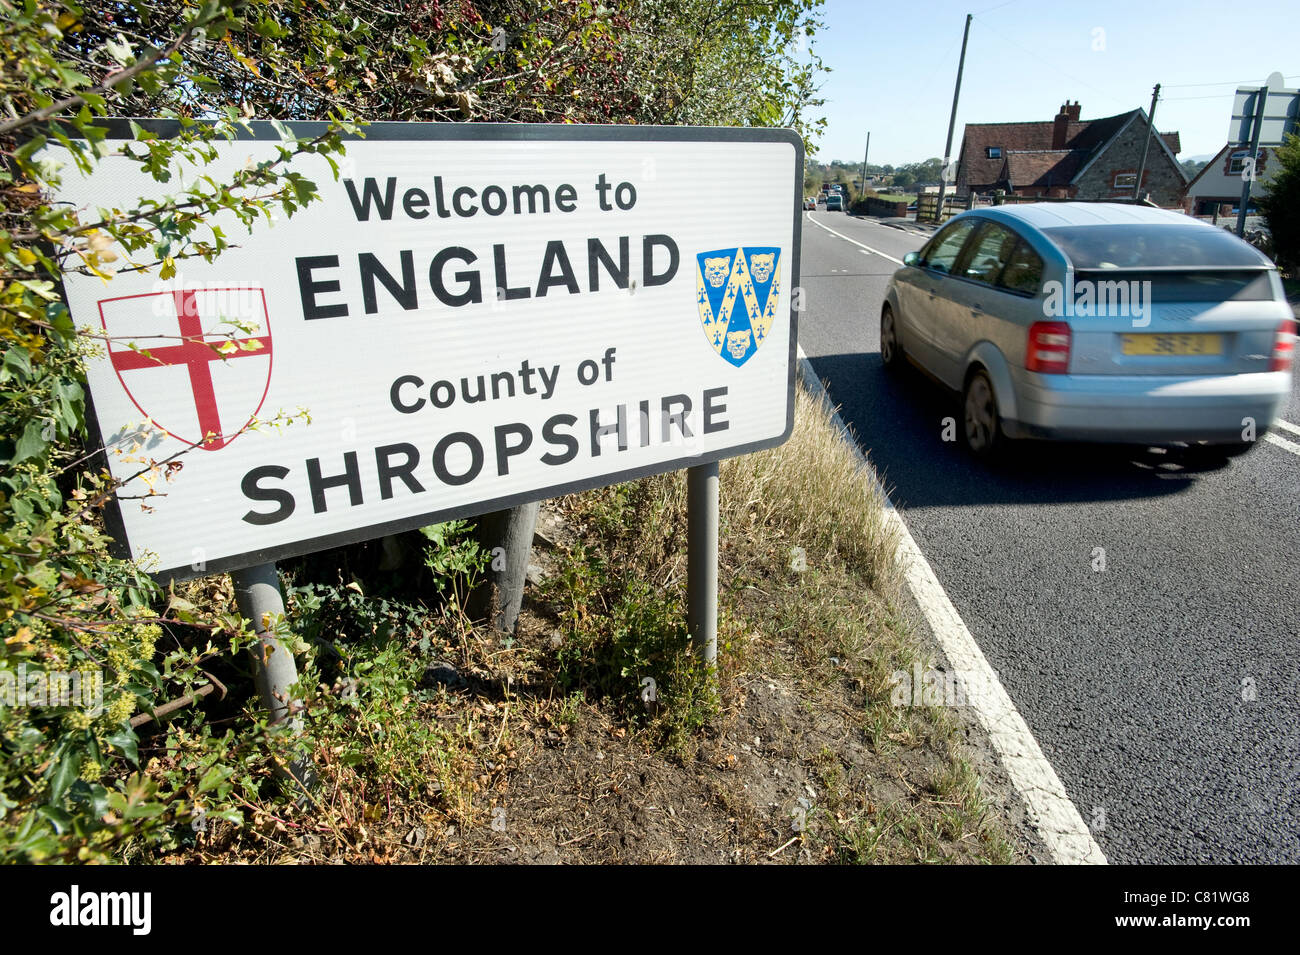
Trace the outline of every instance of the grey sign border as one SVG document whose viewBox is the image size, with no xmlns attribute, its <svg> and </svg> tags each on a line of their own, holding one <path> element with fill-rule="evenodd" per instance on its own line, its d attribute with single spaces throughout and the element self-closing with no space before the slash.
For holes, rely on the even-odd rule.
<svg viewBox="0 0 1300 955">
<path fill-rule="evenodd" d="M 301 556 L 415 529 L 431 524 L 478 516 L 533 501 L 621 483 L 779 446 L 791 436 L 794 418 L 798 336 L 798 316 L 792 293 L 789 312 L 790 334 L 787 381 L 787 418 L 784 432 L 775 437 L 603 475 L 409 517 L 226 556 L 204 564 L 201 570 L 186 566 L 149 571 L 150 576 L 164 584 Z M 363 126 L 363 135 L 342 134 L 342 141 L 496 142 L 500 141 L 789 143 L 796 150 L 791 201 L 793 243 L 790 289 L 799 289 L 802 201 L 805 149 L 795 130 L 782 128 L 643 126 L 638 125 L 375 122 Z M 162 138 L 175 138 L 183 127 L 179 121 L 141 118 L 108 118 L 97 124 L 107 129 L 107 140 L 134 140 L 131 122 Z M 116 493 L 105 508 L 105 520 L 113 540 L 113 556 L 131 560 L 131 547 Z M 237 132 L 236 140 L 281 141 L 281 136 L 270 121 L 251 121 Z M 329 131 L 329 122 L 287 121 L 282 124 L 295 136 L 313 138 Z M 105 448 L 90 387 L 86 389 L 86 422 L 91 441 L 100 449 Z"/>
</svg>

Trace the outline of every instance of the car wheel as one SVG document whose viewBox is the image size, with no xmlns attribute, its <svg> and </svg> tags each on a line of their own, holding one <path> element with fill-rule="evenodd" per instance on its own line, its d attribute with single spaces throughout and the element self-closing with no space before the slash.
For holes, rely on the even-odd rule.
<svg viewBox="0 0 1300 955">
<path fill-rule="evenodd" d="M 891 307 L 887 305 L 882 309 L 881 317 L 880 338 L 880 353 L 884 367 L 891 372 L 898 372 L 905 363 L 901 345 L 898 338 L 895 317 Z"/>
<path fill-rule="evenodd" d="M 963 396 L 963 434 L 967 448 L 975 455 L 985 460 L 992 460 L 1002 451 L 1005 441 L 995 395 L 988 375 L 982 370 L 977 370 L 968 377 Z"/>
</svg>

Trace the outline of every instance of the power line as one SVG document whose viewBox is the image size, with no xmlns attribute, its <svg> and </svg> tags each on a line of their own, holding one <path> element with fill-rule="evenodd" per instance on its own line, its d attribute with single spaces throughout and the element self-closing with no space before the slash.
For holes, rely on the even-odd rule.
<svg viewBox="0 0 1300 955">
<path fill-rule="evenodd" d="M 1231 95 L 1228 93 L 1213 94 L 1200 96 L 1172 97 L 1164 97 L 1163 101 L 1167 102 L 1174 101 L 1179 101 L 1200 100 L 1211 99 L 1222 100 Z"/>
<path fill-rule="evenodd" d="M 1017 1 L 1018 0 L 1007 0 L 1005 2 L 978 12 L 972 15 L 972 17 L 976 17 L 1001 9 L 1006 6 L 1008 6 Z"/>
<path fill-rule="evenodd" d="M 1225 82 L 1211 83 L 1177 84 L 1167 84 L 1167 88 L 1186 88 L 1220 86 L 1255 87 L 1263 85 L 1261 82 L 1253 81 L 1223 81 Z M 1300 79 L 1300 74 L 1289 76 L 1284 76 L 1282 80 Z"/>
<path fill-rule="evenodd" d="M 1113 102 L 1120 103 L 1124 102 L 1113 95 L 1097 88 L 1086 82 L 1062 70 L 1054 64 L 1022 46 L 999 32 L 983 21 L 978 21 L 1001 39 L 1059 73 L 1059 74 Z"/>
</svg>

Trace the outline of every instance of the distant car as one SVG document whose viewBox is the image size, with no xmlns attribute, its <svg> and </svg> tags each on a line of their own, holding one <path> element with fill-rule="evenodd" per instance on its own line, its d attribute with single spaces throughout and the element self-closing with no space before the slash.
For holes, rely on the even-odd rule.
<svg viewBox="0 0 1300 955">
<path fill-rule="evenodd" d="M 1275 266 L 1263 254 L 1228 232 L 1174 212 L 1110 203 L 1036 203 L 968 211 L 951 219 L 919 252 L 910 252 L 890 280 L 880 318 L 881 358 L 890 370 L 909 360 L 963 397 L 963 437 L 971 452 L 991 457 L 1011 438 L 1040 438 L 1150 444 L 1205 443 L 1228 455 L 1246 452 L 1271 427 L 1290 398 L 1296 325 Z"/>
<path fill-rule="evenodd" d="M 917 203 L 914 201 L 907 206 L 907 211 L 910 213 L 915 213 L 917 210 Z"/>
<path fill-rule="evenodd" d="M 827 200 L 827 195 L 824 193 L 818 196 L 816 200 L 818 204 L 824 204 Z"/>
<path fill-rule="evenodd" d="M 831 193 L 826 200 L 826 211 L 843 211 L 843 197 L 838 193 Z"/>
<path fill-rule="evenodd" d="M 804 209 L 809 210 L 816 210 L 817 200 L 813 197 L 806 197 L 804 201 Z"/>
</svg>

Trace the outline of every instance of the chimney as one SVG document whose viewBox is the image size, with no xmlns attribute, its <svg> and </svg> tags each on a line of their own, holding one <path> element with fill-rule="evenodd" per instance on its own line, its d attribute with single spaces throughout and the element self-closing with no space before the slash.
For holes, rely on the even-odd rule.
<svg viewBox="0 0 1300 955">
<path fill-rule="evenodd" d="M 1067 137 L 1069 118 L 1068 111 L 1070 107 L 1068 102 L 1062 105 L 1053 122 L 1052 149 L 1059 150 L 1064 148 Z"/>
<path fill-rule="evenodd" d="M 1080 105 L 1077 100 L 1073 103 L 1066 101 L 1061 107 L 1053 122 L 1052 149 L 1057 150 L 1064 149 L 1068 138 L 1069 123 L 1079 121 L 1080 111 Z"/>
</svg>

